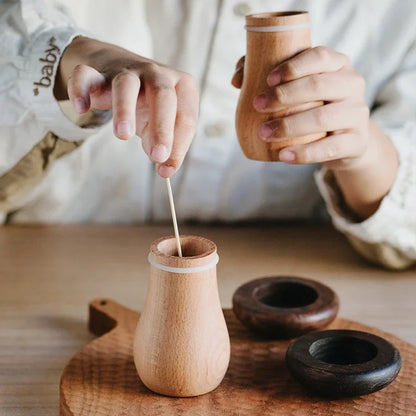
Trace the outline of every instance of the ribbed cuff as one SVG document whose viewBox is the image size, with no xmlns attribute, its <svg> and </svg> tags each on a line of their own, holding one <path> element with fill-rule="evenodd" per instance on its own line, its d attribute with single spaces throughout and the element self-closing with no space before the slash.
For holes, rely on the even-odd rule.
<svg viewBox="0 0 416 416">
<path fill-rule="evenodd" d="M 73 123 L 62 111 L 54 95 L 53 90 L 57 71 L 60 59 L 66 47 L 70 44 L 74 37 L 86 34 L 78 28 L 72 27 L 63 27 L 61 28 L 54 28 L 43 32 L 30 42 L 23 55 L 26 59 L 26 63 L 20 75 L 21 82 L 19 83 L 20 93 L 27 105 L 28 111 L 33 112 L 35 118 L 48 127 L 48 129 L 60 137 L 70 140 L 77 140 L 84 139 L 97 131 L 97 128 L 82 128 Z"/>
<path fill-rule="evenodd" d="M 383 199 L 377 211 L 365 221 L 357 222 L 353 215 L 345 205 L 339 188 L 331 171 L 324 168 L 315 173 L 316 183 L 324 200 L 335 227 L 342 232 L 349 234 L 369 243 L 384 243 L 398 249 L 411 258 L 416 258 L 416 129 L 414 124 L 410 123 L 402 128 L 391 130 L 383 129 L 393 142 L 398 152 L 400 163 L 396 179 L 390 191 Z"/>
</svg>

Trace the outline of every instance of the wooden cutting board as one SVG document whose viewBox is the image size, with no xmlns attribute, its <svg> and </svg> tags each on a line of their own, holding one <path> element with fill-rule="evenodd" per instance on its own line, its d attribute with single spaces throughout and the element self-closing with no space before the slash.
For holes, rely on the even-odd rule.
<svg viewBox="0 0 416 416">
<path fill-rule="evenodd" d="M 95 300 L 90 305 L 90 319 L 89 324 L 91 331 L 99 337 L 80 350 L 68 363 L 62 375 L 60 389 L 60 416 L 134 416 L 138 415 L 161 416 L 179 415 L 200 416 L 220 415 L 263 416 L 336 416 L 340 415 L 403 416 L 416 416 L 416 347 L 394 336 L 361 324 L 343 319 L 337 319 L 328 328 L 351 329 L 370 332 L 385 338 L 399 348 L 402 356 L 402 369 L 396 380 L 383 390 L 370 395 L 352 399 L 328 400 L 311 395 L 292 379 L 285 365 L 285 357 L 288 341 L 262 340 L 248 332 L 236 319 L 231 310 L 224 310 L 231 340 L 231 359 L 228 371 L 221 385 L 211 393 L 193 398 L 171 398 L 154 394 L 143 385 L 138 377 L 133 363 L 132 350 L 133 336 L 139 316 L 138 312 L 126 308 L 110 300 Z"/>
</svg>

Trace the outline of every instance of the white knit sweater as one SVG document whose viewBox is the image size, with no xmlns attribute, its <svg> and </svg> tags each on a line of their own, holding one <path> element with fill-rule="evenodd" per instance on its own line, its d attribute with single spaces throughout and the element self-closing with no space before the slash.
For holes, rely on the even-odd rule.
<svg viewBox="0 0 416 416">
<path fill-rule="evenodd" d="M 416 260 L 416 24 L 416 2 L 409 0 L 352 0 L 341 2 L 330 0 L 264 0 L 241 2 L 230 0 L 204 2 L 171 0 L 123 0 L 122 5 L 112 0 L 68 0 L 61 3 L 43 0 L 1 2 L 0 11 L 0 214 L 11 222 L 132 222 L 167 219 L 169 215 L 165 186 L 140 148 L 138 138 L 125 143 L 113 138 L 111 124 L 88 128 L 79 128 L 64 115 L 54 97 L 52 89 L 60 55 L 75 35 L 86 34 L 113 43 L 193 74 L 199 81 L 201 89 L 200 124 L 195 140 L 183 166 L 173 180 L 179 219 L 235 221 L 249 219 L 319 219 L 329 213 L 336 228 L 347 234 L 355 246 L 369 258 L 394 267 L 400 267 Z M 313 45 L 327 45 L 348 55 L 356 68 L 366 79 L 366 98 L 374 119 L 391 138 L 399 152 L 400 164 L 398 175 L 393 187 L 375 214 L 364 222 L 355 223 L 337 205 L 338 191 L 326 172 L 315 165 L 289 166 L 282 163 L 263 163 L 246 160 L 239 147 L 234 128 L 234 114 L 239 92 L 229 85 L 236 61 L 245 51 L 244 13 L 307 8 L 311 12 Z M 395 263 L 367 253 L 379 246 L 401 260 Z"/>
</svg>

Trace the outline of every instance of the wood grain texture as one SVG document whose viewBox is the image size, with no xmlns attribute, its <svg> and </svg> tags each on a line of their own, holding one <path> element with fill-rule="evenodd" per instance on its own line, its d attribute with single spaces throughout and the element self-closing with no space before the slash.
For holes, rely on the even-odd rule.
<svg viewBox="0 0 416 416">
<path fill-rule="evenodd" d="M 87 306 L 91 299 L 110 297 L 133 309 L 143 310 L 149 275 L 147 256 L 150 244 L 157 238 L 172 233 L 172 223 L 161 225 L 131 226 L 75 225 L 63 226 L 6 226 L 0 232 L 0 416 L 56 416 L 59 412 L 59 382 L 66 363 L 81 348 L 93 339 L 87 328 Z M 382 329 L 416 345 L 416 303 L 414 299 L 416 291 L 416 269 L 394 272 L 368 264 L 355 253 L 344 237 L 329 225 L 314 225 L 302 223 L 280 224 L 265 223 L 225 226 L 181 224 L 181 233 L 205 236 L 216 243 L 221 259 L 217 267 L 219 292 L 223 307 L 230 307 L 232 295 L 238 286 L 257 277 L 272 275 L 298 275 L 313 278 L 333 288 L 340 298 L 340 316 Z M 410 409 L 409 416 L 416 416 L 416 411 Z"/>
<path fill-rule="evenodd" d="M 279 111 L 271 113 L 260 113 L 255 110 L 253 104 L 255 96 L 270 90 L 266 80 L 270 72 L 280 63 L 311 47 L 310 29 L 269 32 L 257 32 L 247 31 L 247 47 L 244 68 L 244 77 L 236 112 L 236 131 L 243 152 L 250 159 L 264 161 L 279 161 L 278 155 L 281 149 L 290 145 L 305 144 L 319 139 L 326 136 L 326 133 L 320 133 L 294 138 L 289 138 L 275 142 L 264 142 L 258 135 L 259 128 L 262 123 L 291 114 L 303 111 L 322 105 L 322 101 L 311 102 L 288 108 L 283 108 Z M 301 25 L 309 22 L 309 14 L 305 12 L 284 12 L 282 13 L 266 13 L 246 16 L 246 26 L 251 27 Z"/>
<path fill-rule="evenodd" d="M 170 398 L 153 394 L 140 381 L 135 370 L 132 353 L 133 333 L 140 314 L 108 300 L 103 306 L 100 299 L 91 303 L 91 308 L 100 310 L 99 314 L 91 315 L 91 319 L 109 319 L 113 326 L 116 321 L 120 321 L 113 330 L 92 342 L 79 351 L 68 364 L 62 376 L 60 391 L 60 416 L 92 416 L 150 415 L 154 416 L 187 415 L 232 415 L 321 416 L 354 416 L 358 414 L 365 416 L 411 416 L 415 414 L 416 404 L 416 348 L 400 339 L 376 329 L 343 319 L 338 319 L 331 324 L 330 328 L 355 329 L 374 333 L 391 341 L 400 349 L 403 360 L 402 371 L 394 382 L 383 390 L 368 396 L 341 400 L 325 400 L 307 393 L 289 374 L 284 362 L 288 341 L 266 341 L 258 339 L 246 330 L 235 318 L 231 310 L 224 311 L 231 339 L 231 360 L 229 369 L 222 384 L 213 392 L 195 398 Z M 105 324 L 90 323 L 90 327 L 104 328 Z"/>
<path fill-rule="evenodd" d="M 134 345 L 134 360 L 139 375 L 144 384 L 153 391 L 167 396 L 184 397 L 197 396 L 213 390 L 220 384 L 228 367 L 230 356 L 230 342 L 218 294 L 216 271 L 217 248 L 213 242 L 200 236 L 181 235 L 183 257 L 178 257 L 175 236 L 163 237 L 155 241 L 150 247 L 150 256 L 155 263 L 150 266 L 149 287 L 142 315 L 136 330 Z M 209 266 L 206 270 L 196 272 L 178 273 L 159 269 L 160 265 L 175 269 L 182 268 L 188 269 Z"/>
</svg>

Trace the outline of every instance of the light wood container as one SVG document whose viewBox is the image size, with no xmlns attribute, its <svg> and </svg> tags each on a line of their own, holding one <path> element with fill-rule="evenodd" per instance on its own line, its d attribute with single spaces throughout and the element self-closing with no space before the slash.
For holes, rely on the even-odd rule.
<svg viewBox="0 0 416 416">
<path fill-rule="evenodd" d="M 197 236 L 182 236 L 181 241 L 183 256 L 178 258 L 175 237 L 164 237 L 155 241 L 150 248 L 149 261 L 151 265 L 149 286 L 144 308 L 137 327 L 134 343 L 134 359 L 137 371 L 142 381 L 150 390 L 166 396 L 184 397 L 202 395 L 215 389 L 221 382 L 228 367 L 230 356 L 230 341 L 218 294 L 216 274 L 216 264 L 218 260 L 216 245 L 210 240 Z"/>
<path fill-rule="evenodd" d="M 305 144 L 319 139 L 326 136 L 326 133 L 313 134 L 296 138 L 289 138 L 278 143 L 266 142 L 260 139 L 258 132 L 260 125 L 264 122 L 309 109 L 323 104 L 322 101 L 307 103 L 272 113 L 260 113 L 255 110 L 253 103 L 256 96 L 269 90 L 266 80 L 270 72 L 280 63 L 311 47 L 311 41 L 309 25 L 309 13 L 300 11 L 289 11 L 287 12 L 265 13 L 246 16 L 247 46 L 244 68 L 244 77 L 236 113 L 236 129 L 241 147 L 245 155 L 250 159 L 262 161 L 279 161 L 278 153 L 281 149 L 290 145 Z"/>
</svg>

